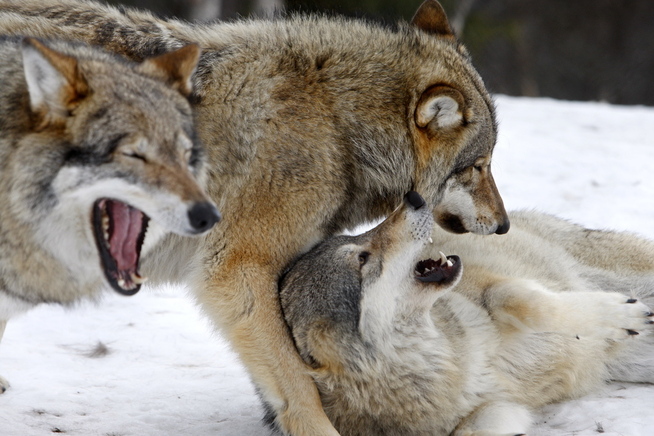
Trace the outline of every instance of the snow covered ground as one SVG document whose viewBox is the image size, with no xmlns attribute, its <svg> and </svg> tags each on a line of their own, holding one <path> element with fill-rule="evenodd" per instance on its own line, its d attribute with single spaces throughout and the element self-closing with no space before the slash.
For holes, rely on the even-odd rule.
<svg viewBox="0 0 654 436">
<path fill-rule="evenodd" d="M 85 436 L 148 436 L 187 435 L 256 436 L 269 434 L 259 422 L 262 413 L 252 387 L 240 363 L 221 338 L 214 333 L 182 288 L 146 289 L 130 299 L 109 293 L 102 304 L 68 310 L 46 305 L 10 322 L 0 348 L 0 373 L 12 382 L 12 388 L 0 397 L 0 436 L 33 436 L 57 433 Z M 493 163 L 495 177 L 508 209 L 533 208 L 562 216 L 591 227 L 631 230 L 654 239 L 654 108 L 626 107 L 536 99 L 498 97 L 500 136 Z M 551 406 L 542 411 L 531 436 L 594 435 L 651 436 L 654 432 L 654 386 L 617 383 L 581 400 Z M 108 355 L 89 357 L 100 342 L 108 347 Z"/>
</svg>

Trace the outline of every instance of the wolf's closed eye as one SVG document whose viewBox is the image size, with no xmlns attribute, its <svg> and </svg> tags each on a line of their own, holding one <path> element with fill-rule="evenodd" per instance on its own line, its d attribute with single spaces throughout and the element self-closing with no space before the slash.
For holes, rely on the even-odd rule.
<svg viewBox="0 0 654 436">
<path fill-rule="evenodd" d="M 132 158 L 141 160 L 144 162 L 146 162 L 146 160 L 145 156 L 142 155 L 135 152 L 130 151 L 128 152 L 123 152 L 122 154 L 125 156 Z"/>
</svg>

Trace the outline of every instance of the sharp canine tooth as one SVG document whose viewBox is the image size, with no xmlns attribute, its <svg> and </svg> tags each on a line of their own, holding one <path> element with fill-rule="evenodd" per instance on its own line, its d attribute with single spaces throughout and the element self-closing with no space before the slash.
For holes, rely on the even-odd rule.
<svg viewBox="0 0 654 436">
<path fill-rule="evenodd" d="M 123 278 L 119 278 L 117 281 L 118 285 L 122 288 L 125 289 L 125 284 L 126 286 L 125 280 Z"/>
<path fill-rule="evenodd" d="M 442 266 L 448 262 L 448 260 L 444 253 L 440 251 L 439 250 L 440 258 L 440 265 Z"/>
<path fill-rule="evenodd" d="M 141 276 L 137 273 L 131 273 L 131 278 L 133 283 L 138 284 L 136 285 L 145 283 L 148 279 L 147 277 L 143 277 Z"/>
<path fill-rule="evenodd" d="M 428 241 L 431 245 L 433 242 L 433 241 L 432 237 L 430 237 L 429 236 Z"/>
<path fill-rule="evenodd" d="M 452 261 L 448 259 L 446 263 L 448 267 L 452 267 L 453 266 L 453 262 Z"/>
</svg>

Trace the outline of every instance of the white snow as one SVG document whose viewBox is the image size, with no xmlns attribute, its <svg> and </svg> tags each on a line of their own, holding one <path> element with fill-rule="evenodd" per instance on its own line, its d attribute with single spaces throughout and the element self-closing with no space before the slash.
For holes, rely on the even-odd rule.
<svg viewBox="0 0 654 436">
<path fill-rule="evenodd" d="M 182 288 L 146 289 L 130 299 L 109 293 L 100 305 L 86 305 L 70 310 L 45 305 L 9 322 L 0 347 L 0 374 L 11 382 L 13 387 L 0 397 L 0 436 L 33 436 L 60 433 L 85 436 L 235 435 L 269 435 L 260 423 L 261 409 L 247 374 L 227 345 L 211 328 Z M 654 238 L 654 165 L 654 108 L 609 106 L 605 104 L 565 102 L 542 99 L 497 97 L 500 123 L 500 136 L 493 163 L 494 174 L 508 209 L 535 208 L 593 227 L 629 230 Z M 654 386 L 614 383 L 590 396 L 575 401 L 549 406 L 539 414 L 532 436 L 592 435 L 633 436 L 654 435 Z M 90 358 L 86 356 L 101 341 L 111 352 L 105 357 Z"/>
</svg>

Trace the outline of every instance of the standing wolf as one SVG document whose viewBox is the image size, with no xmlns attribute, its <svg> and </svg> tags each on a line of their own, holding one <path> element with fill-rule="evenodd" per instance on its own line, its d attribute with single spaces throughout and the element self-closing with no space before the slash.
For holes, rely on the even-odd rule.
<svg viewBox="0 0 654 436">
<path fill-rule="evenodd" d="M 0 32 L 73 39 L 101 46 L 136 60 L 195 41 L 203 50 L 194 79 L 194 107 L 199 135 L 208 150 L 208 190 L 223 214 L 224 222 L 203 241 L 170 237 L 144 260 L 143 270 L 154 279 L 189 282 L 203 308 L 239 354 L 264 400 L 276 411 L 276 425 L 286 433 L 315 436 L 336 434 L 323 411 L 314 385 L 294 347 L 281 314 L 277 294 L 278 273 L 294 257 L 336 231 L 390 214 L 410 188 L 418 190 L 436 207 L 433 214 L 440 225 L 456 232 L 505 233 L 510 225 L 489 168 L 496 137 L 494 106 L 464 47 L 458 43 L 438 2 L 429 0 L 420 7 L 411 23 L 390 28 L 354 19 L 302 16 L 267 21 L 253 20 L 225 24 L 199 25 L 157 19 L 147 13 L 73 0 L 0 0 Z"/>
<path fill-rule="evenodd" d="M 204 233 L 218 220 L 218 212 L 196 179 L 204 177 L 202 152 L 195 140 L 191 109 L 185 96 L 190 92 L 190 77 L 196 66 L 199 49 L 191 45 L 137 64 L 83 45 L 50 41 L 45 44 L 33 39 L 12 38 L 0 39 L 0 252 L 0 337 L 9 317 L 41 303 L 71 304 L 83 298 L 95 298 L 101 289 L 109 286 L 126 296 L 137 292 L 145 278 L 139 275 L 139 258 L 148 226 L 148 244 L 153 243 L 166 231 L 188 236 Z M 0 391 L 6 390 L 7 382 L 0 379 Z"/>
<path fill-rule="evenodd" d="M 423 200 L 415 193 L 408 195 L 405 204 L 378 227 L 362 235 L 333 237 L 300 258 L 281 281 L 282 307 L 300 353 L 312 369 L 327 413 L 341 434 L 353 436 L 514 436 L 529 432 L 531 411 L 546 404 L 581 396 L 610 379 L 654 383 L 654 314 L 634 296 L 652 303 L 654 279 L 654 244 L 630 235 L 588 230 L 549 216 L 523 212 L 512 215 L 512 233 L 502 238 L 483 238 L 473 235 L 454 237 L 436 229 Z M 439 249 L 458 254 L 447 257 Z"/>
</svg>

